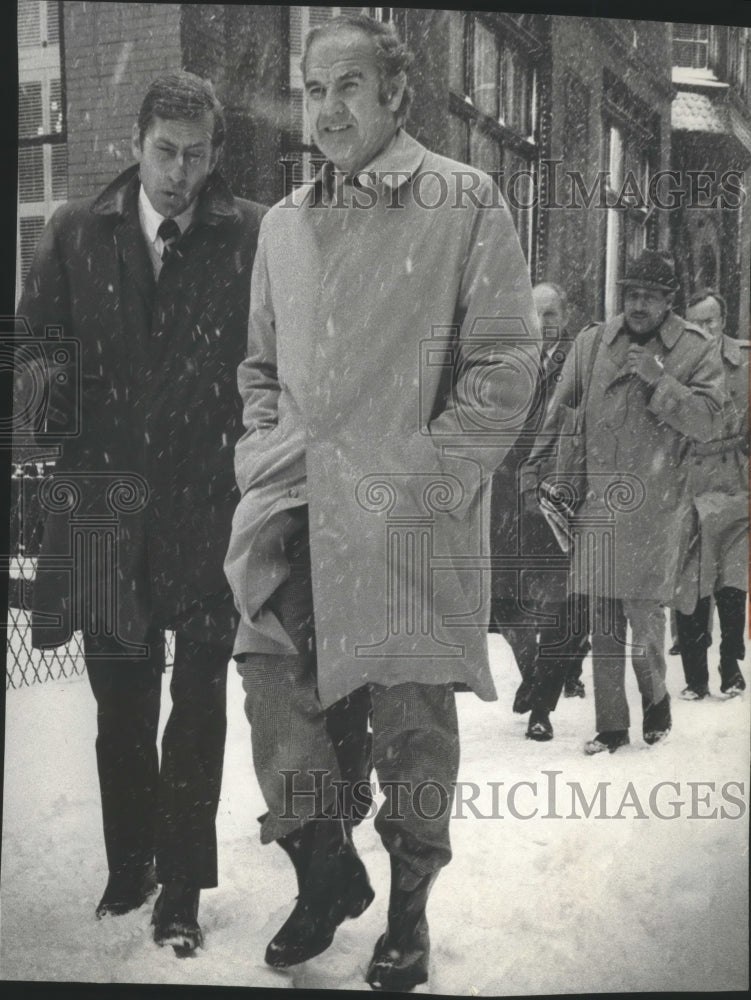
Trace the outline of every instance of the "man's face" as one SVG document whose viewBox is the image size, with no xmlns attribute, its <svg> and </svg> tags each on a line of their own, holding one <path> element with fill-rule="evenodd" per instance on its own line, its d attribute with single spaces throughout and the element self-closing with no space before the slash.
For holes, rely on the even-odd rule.
<svg viewBox="0 0 751 1000">
<path fill-rule="evenodd" d="M 655 331 L 663 321 L 670 308 L 673 297 L 672 293 L 636 285 L 626 287 L 623 298 L 624 310 L 624 316 L 627 327 L 635 334 L 646 334 Z"/>
<path fill-rule="evenodd" d="M 688 308 L 686 314 L 686 319 L 691 322 L 700 325 L 708 332 L 718 338 L 722 335 L 725 325 L 720 304 L 714 297 L 710 296 L 702 301 Z"/>
<path fill-rule="evenodd" d="M 213 113 L 207 112 L 194 121 L 154 118 L 141 143 L 136 125 L 133 134 L 133 153 L 140 165 L 140 179 L 150 203 L 157 212 L 167 218 L 173 218 L 184 212 L 196 198 L 216 163 L 217 153 L 213 150 L 212 137 L 214 122 Z"/>
<path fill-rule="evenodd" d="M 331 160 L 337 169 L 349 174 L 354 173 L 369 163 L 392 138 L 398 127 L 395 113 L 400 104 L 405 84 L 404 79 L 395 79 L 389 102 L 382 104 L 379 98 L 380 80 L 373 41 L 359 29 L 346 28 L 314 40 L 309 49 L 304 67 L 306 103 L 315 142 L 326 157 Z"/>
<path fill-rule="evenodd" d="M 568 317 L 562 306 L 560 298 L 555 290 L 543 284 L 534 287 L 532 293 L 542 333 L 545 339 L 558 339 L 565 328 Z"/>
</svg>

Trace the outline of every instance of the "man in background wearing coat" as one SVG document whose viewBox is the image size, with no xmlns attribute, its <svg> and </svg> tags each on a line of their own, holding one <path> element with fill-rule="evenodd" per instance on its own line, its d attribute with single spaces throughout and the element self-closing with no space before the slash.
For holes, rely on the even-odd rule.
<svg viewBox="0 0 751 1000">
<path fill-rule="evenodd" d="M 589 595 L 593 614 L 591 627 L 594 689 L 597 735 L 585 744 L 585 753 L 613 752 L 629 742 L 630 717 L 625 692 L 625 639 L 627 622 L 632 630 L 631 658 L 642 699 L 644 741 L 651 746 L 666 737 L 671 727 L 670 697 L 665 686 L 665 605 L 672 604 L 690 503 L 687 454 L 692 441 L 707 441 L 715 435 L 724 393 L 722 366 L 717 343 L 703 328 L 688 323 L 670 310 L 677 285 L 672 260 L 660 252 L 645 249 L 628 267 L 623 281 L 623 314 L 581 331 L 566 361 L 546 417 L 546 425 L 531 458 L 536 459 L 556 437 L 560 407 L 576 405 L 583 393 L 586 482 L 572 484 L 584 497 L 574 523 L 572 590 Z M 593 362 L 587 391 L 581 383 Z"/>
<path fill-rule="evenodd" d="M 493 476 L 490 528 L 491 550 L 496 561 L 505 556 L 515 566 L 494 565 L 491 581 L 491 631 L 501 632 L 512 648 L 522 679 L 513 703 L 514 712 L 530 714 L 526 737 L 543 742 L 554 737 L 549 713 L 554 711 L 565 683 L 569 696 L 585 696 L 581 680 L 582 662 L 587 651 L 586 614 L 581 595 L 567 599 L 567 571 L 561 550 L 532 493 L 523 491 L 525 466 L 543 422 L 545 408 L 560 377 L 561 369 L 574 340 L 567 331 L 568 305 L 565 290 L 553 282 L 535 284 L 533 297 L 541 329 L 542 343 L 538 390 L 521 435 Z"/>
<path fill-rule="evenodd" d="M 707 652 L 711 634 L 711 603 L 714 596 L 720 624 L 720 691 L 730 697 L 740 695 L 746 686 L 738 662 L 745 655 L 744 634 L 746 599 L 748 587 L 748 341 L 741 342 L 725 333 L 726 305 L 721 295 L 712 289 L 697 291 L 689 300 L 686 315 L 690 322 L 700 325 L 720 343 L 724 370 L 726 391 L 721 425 L 717 438 L 694 444 L 691 471 L 691 490 L 694 498 L 691 516 L 692 526 L 678 583 L 676 597 L 676 619 L 680 649 L 686 684 L 680 696 L 686 700 L 702 700 L 709 694 Z"/>
<path fill-rule="evenodd" d="M 226 723 L 226 672 L 237 620 L 222 564 L 236 499 L 231 450 L 243 429 L 233 374 L 242 357 L 248 313 L 250 272 L 263 208 L 233 197 L 216 168 L 224 137 L 224 116 L 210 83 L 185 71 L 156 79 L 148 89 L 133 129 L 132 148 L 137 161 L 96 197 L 60 207 L 42 235 L 18 309 L 39 338 L 51 324 L 80 345 L 81 382 L 61 386 L 53 367 L 47 431 L 63 435 L 80 403 L 81 432 L 64 441 L 48 496 L 75 495 L 75 516 L 101 517 L 119 494 L 123 497 L 115 560 L 108 577 L 90 576 L 88 563 L 75 570 L 85 585 L 75 592 L 58 559 L 69 555 L 74 526 L 68 509 L 48 515 L 33 597 L 33 642 L 42 649 L 66 642 L 74 629 L 81 628 L 87 671 L 97 704 L 97 758 L 109 879 L 95 915 L 119 915 L 141 906 L 162 882 L 153 917 L 155 941 L 189 953 L 203 942 L 197 919 L 200 889 L 217 886 L 216 814 L 221 784 Z M 163 737 L 161 767 L 156 743 L 164 665 L 164 629 L 175 630 L 172 707 Z"/>
<path fill-rule="evenodd" d="M 325 729 L 323 711 L 345 697 L 367 698 L 372 712 L 373 761 L 381 786 L 392 793 L 374 821 L 392 863 L 387 929 L 377 943 L 366 977 L 373 989 L 405 990 L 428 979 L 427 896 L 438 871 L 452 857 L 447 826 L 460 754 L 453 684 L 467 685 L 486 701 L 496 697 L 487 660 L 487 572 L 490 475 L 520 430 L 532 398 L 538 360 L 532 338 L 536 323 L 526 265 L 508 212 L 488 175 L 429 152 L 401 128 L 409 102 L 406 73 L 411 57 L 392 27 L 359 15 L 345 15 L 313 30 L 307 37 L 302 69 L 314 140 L 329 160 L 316 180 L 271 209 L 262 226 L 252 284 L 248 355 L 238 371 L 247 432 L 236 448 L 236 470 L 242 495 L 225 566 L 242 616 L 235 649 L 243 678 L 256 773 L 269 810 L 260 834 L 264 843 L 277 842 L 294 860 L 299 886 L 298 903 L 265 952 L 269 965 L 286 968 L 325 951 L 343 919 L 360 915 L 373 898 L 368 876 L 336 811 L 337 752 Z"/>
</svg>

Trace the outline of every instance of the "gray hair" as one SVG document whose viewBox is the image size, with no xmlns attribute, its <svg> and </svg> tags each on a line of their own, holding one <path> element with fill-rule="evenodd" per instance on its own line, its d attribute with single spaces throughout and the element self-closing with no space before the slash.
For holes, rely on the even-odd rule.
<svg viewBox="0 0 751 1000">
<path fill-rule="evenodd" d="M 366 34 L 374 44 L 376 61 L 380 77 L 379 98 L 382 104 L 386 104 L 392 96 L 390 83 L 401 72 L 407 73 L 413 61 L 413 54 L 399 36 L 392 24 L 374 20 L 370 17 L 359 13 L 351 13 L 337 16 L 310 30 L 305 39 L 303 55 L 301 61 L 302 74 L 305 78 L 307 57 L 312 43 L 322 36 L 347 28 L 359 30 Z M 396 113 L 400 122 L 405 121 L 413 95 L 413 89 L 407 84 L 399 107 Z"/>
</svg>

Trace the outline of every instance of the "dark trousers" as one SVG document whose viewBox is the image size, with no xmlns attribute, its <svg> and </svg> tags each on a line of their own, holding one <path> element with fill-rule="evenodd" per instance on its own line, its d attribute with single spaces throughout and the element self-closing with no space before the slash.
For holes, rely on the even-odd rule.
<svg viewBox="0 0 751 1000">
<path fill-rule="evenodd" d="M 581 676 L 583 661 L 589 651 L 587 613 L 588 599 L 585 595 L 573 594 L 564 602 L 545 605 L 545 615 L 556 616 L 553 623 L 530 626 L 501 624 L 505 620 L 513 620 L 512 615 L 519 615 L 515 599 L 494 602 L 493 608 L 495 620 L 494 627 L 506 638 L 514 653 L 524 684 L 530 691 L 529 701 L 532 706 L 550 712 L 555 710 L 566 679 L 577 679 Z"/>
<path fill-rule="evenodd" d="M 680 651 L 687 685 L 695 690 L 707 689 L 708 685 L 707 649 L 711 641 L 711 596 L 706 596 L 698 601 L 693 613 L 688 616 L 676 610 L 676 619 Z M 723 587 L 714 594 L 720 625 L 720 674 L 723 682 L 731 680 L 738 672 L 737 660 L 745 656 L 744 637 L 746 593 L 738 588 Z"/>
<path fill-rule="evenodd" d="M 448 863 L 451 857 L 448 828 L 454 783 L 458 773 L 459 745 L 455 695 L 450 686 L 406 683 L 389 687 L 366 684 L 325 711 L 318 698 L 312 591 L 306 516 L 301 511 L 299 531 L 286 547 L 291 575 L 268 602 L 296 646 L 297 653 L 285 655 L 253 654 L 237 665 L 246 691 L 245 709 L 251 728 L 254 768 L 268 808 L 260 833 L 264 844 L 294 831 L 309 817 L 335 814 L 349 798 L 362 799 L 362 789 L 348 787 L 350 776 L 362 780 L 370 766 L 363 768 L 364 754 L 370 747 L 367 725 L 368 709 L 372 717 L 372 755 L 379 782 L 387 797 L 374 822 L 386 849 L 418 874 L 426 874 Z M 342 799 L 339 782 L 346 786 Z"/>
<path fill-rule="evenodd" d="M 226 728 L 226 679 L 229 654 L 226 647 L 192 641 L 177 631 L 171 684 L 172 708 L 163 734 L 161 768 L 158 761 L 157 739 L 164 654 L 163 634 L 155 628 L 147 640 L 150 652 L 145 659 L 114 657 L 120 647 L 115 639 L 84 635 L 84 648 L 88 675 L 97 705 L 97 729 L 96 750 L 101 796 L 105 847 L 110 873 L 142 870 L 155 858 L 159 882 L 186 877 L 202 888 L 217 886 L 217 851 L 215 823 L 221 785 Z"/>
</svg>

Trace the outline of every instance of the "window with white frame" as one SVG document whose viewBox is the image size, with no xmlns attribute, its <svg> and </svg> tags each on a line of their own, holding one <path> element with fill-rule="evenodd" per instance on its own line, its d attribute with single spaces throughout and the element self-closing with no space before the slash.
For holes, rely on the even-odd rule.
<svg viewBox="0 0 751 1000">
<path fill-rule="evenodd" d="M 623 126 L 610 124 L 607 138 L 608 153 L 607 158 L 608 180 L 606 191 L 608 204 L 606 230 L 605 317 L 610 318 L 618 312 L 619 304 L 616 282 L 624 271 L 627 261 L 634 259 L 647 247 L 652 230 L 646 196 L 649 186 L 651 166 L 649 150 L 627 133 Z"/>
<path fill-rule="evenodd" d="M 603 306 L 605 318 L 609 319 L 618 313 L 620 306 L 617 282 L 622 276 L 628 260 L 636 258 L 642 250 L 656 243 L 656 220 L 648 202 L 649 183 L 657 151 L 658 123 L 654 115 L 612 74 L 606 70 L 603 102 L 605 115 L 603 125 L 605 145 L 603 162 L 607 178 L 605 193 L 607 206 L 605 234 L 605 264 Z"/>
<path fill-rule="evenodd" d="M 698 69 L 706 69 L 709 64 L 708 60 L 710 43 L 710 26 L 705 24 L 689 24 L 673 23 L 673 65 L 683 67 Z"/>
<path fill-rule="evenodd" d="M 18 57 L 19 91 L 18 123 L 19 127 L 18 174 L 16 298 L 20 297 L 21 289 L 42 229 L 54 210 L 68 198 L 67 154 L 64 101 L 61 68 L 61 4 L 55 0 L 18 0 Z"/>
<path fill-rule="evenodd" d="M 540 49 L 523 24 L 525 15 L 492 16 L 452 10 L 446 12 L 448 20 L 449 104 L 447 153 L 455 159 L 475 165 L 501 180 L 528 263 L 532 265 L 536 182 L 539 153 L 537 98 L 537 59 Z"/>
</svg>

